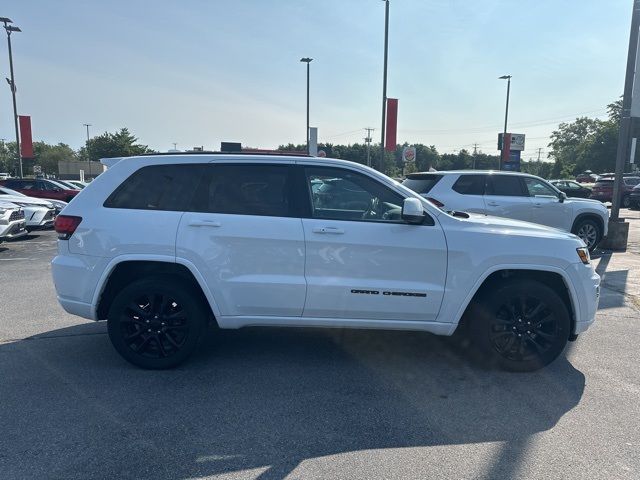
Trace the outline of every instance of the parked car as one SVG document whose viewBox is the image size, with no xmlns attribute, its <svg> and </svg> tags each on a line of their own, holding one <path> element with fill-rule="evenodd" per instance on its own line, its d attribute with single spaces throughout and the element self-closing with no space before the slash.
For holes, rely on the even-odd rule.
<svg viewBox="0 0 640 480">
<path fill-rule="evenodd" d="M 47 207 L 52 206 L 54 209 L 54 216 L 57 216 L 68 203 L 59 200 L 44 198 L 30 197 L 19 192 L 2 186 L 0 186 L 0 195 L 5 195 L 13 197 L 18 197 L 18 201 L 26 201 L 24 200 L 34 201 Z M 0 199 L 4 198 L 0 196 Z"/>
<path fill-rule="evenodd" d="M 613 194 L 614 178 L 599 178 L 592 190 L 591 198 L 603 202 L 611 202 L 613 199 Z M 634 186 L 638 185 L 640 182 L 640 177 L 623 177 L 623 187 L 620 194 L 622 196 L 621 201 L 621 206 L 625 208 L 629 208 L 631 204 L 630 194 Z"/>
<path fill-rule="evenodd" d="M 584 172 L 584 173 L 577 175 L 575 181 L 579 183 L 593 183 L 597 180 L 598 176 L 598 175 L 591 172 Z"/>
<path fill-rule="evenodd" d="M 0 185 L 17 191 L 31 197 L 44 198 L 49 198 L 66 202 L 70 202 L 81 190 L 67 188 L 49 179 L 15 179 L 0 181 Z"/>
<path fill-rule="evenodd" d="M 532 223 L 474 214 L 450 215 L 388 177 L 366 166 L 346 161 L 313 157 L 182 154 L 144 156 L 102 161 L 110 168 L 57 218 L 58 254 L 52 261 L 52 274 L 59 302 L 68 313 L 95 320 L 106 319 L 109 337 L 116 350 L 128 361 L 143 368 L 171 368 L 181 363 L 194 351 L 204 330 L 212 323 L 225 330 L 249 326 L 292 326 L 421 330 L 443 335 L 470 330 L 468 337 L 488 361 L 511 370 L 534 370 L 555 360 L 567 343 L 594 322 L 600 284 L 583 241 L 574 235 Z M 313 195 L 311 186 L 344 181 L 368 195 L 366 204 L 342 206 Z"/>
<path fill-rule="evenodd" d="M 26 228 L 25 217 L 22 208 L 12 203 L 0 200 L 0 244 L 4 241 L 18 238 L 27 234 Z"/>
<path fill-rule="evenodd" d="M 635 185 L 629 195 L 630 203 L 630 208 L 640 208 L 640 184 L 636 185 L 636 187 Z"/>
<path fill-rule="evenodd" d="M 589 198 L 592 192 L 591 188 L 586 187 L 575 181 L 569 180 L 550 180 L 549 182 L 559 190 L 565 193 L 568 197 L 575 198 Z"/>
<path fill-rule="evenodd" d="M 570 198 L 546 181 L 536 176 L 515 172 L 462 171 L 411 173 L 402 184 L 415 191 L 445 210 L 471 212 L 509 218 L 531 222 L 561 229 L 578 235 L 592 252 L 608 231 L 608 210 L 601 203 L 586 199 Z"/>
<path fill-rule="evenodd" d="M 10 176 L 8 173 L 7 173 L 0 173 L 0 180 L 5 180 L 11 177 Z"/>
<path fill-rule="evenodd" d="M 55 219 L 56 211 L 52 204 L 42 199 L 31 198 L 15 192 L 18 195 L 12 195 L 6 192 L 7 189 L 0 187 L 0 200 L 9 202 L 21 207 L 25 215 L 26 227 L 27 231 L 52 227 Z"/>
</svg>

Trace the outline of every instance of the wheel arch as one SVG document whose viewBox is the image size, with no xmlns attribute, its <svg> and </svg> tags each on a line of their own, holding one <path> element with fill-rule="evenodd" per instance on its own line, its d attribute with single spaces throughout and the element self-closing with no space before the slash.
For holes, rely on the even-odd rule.
<svg viewBox="0 0 640 480">
<path fill-rule="evenodd" d="M 485 290 L 498 283 L 506 281 L 511 278 L 526 278 L 533 279 L 557 289 L 569 312 L 571 321 L 570 332 L 574 334 L 577 319 L 580 315 L 577 295 L 569 278 L 563 270 L 549 266 L 538 266 L 526 265 L 518 266 L 511 265 L 507 266 L 497 266 L 484 273 L 476 283 L 460 308 L 456 317 L 456 321 L 452 332 L 460 326 L 464 326 L 465 314 L 471 307 L 474 301 L 482 296 Z"/>
<path fill-rule="evenodd" d="M 151 275 L 170 275 L 175 276 L 187 282 L 201 295 L 203 300 L 208 305 L 214 324 L 219 316 L 217 305 L 203 278 L 192 263 L 172 257 L 155 256 L 151 257 L 140 257 L 124 256 L 115 259 L 109 264 L 101 278 L 96 289 L 93 300 L 94 310 L 94 319 L 99 320 L 106 319 L 109 307 L 117 294 L 123 287 L 132 282 Z"/>
<path fill-rule="evenodd" d="M 602 217 L 596 213 L 592 212 L 583 212 L 578 215 L 575 219 L 571 227 L 571 233 L 575 233 L 577 226 L 581 222 L 588 219 L 596 221 L 600 229 L 601 235 L 605 236 L 604 235 L 605 230 L 605 226 L 604 221 Z"/>
</svg>

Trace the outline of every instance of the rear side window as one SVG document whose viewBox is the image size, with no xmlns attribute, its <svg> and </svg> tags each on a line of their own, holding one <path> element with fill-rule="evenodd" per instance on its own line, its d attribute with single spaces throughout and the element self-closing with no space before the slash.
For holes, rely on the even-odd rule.
<svg viewBox="0 0 640 480">
<path fill-rule="evenodd" d="M 517 176 L 507 175 L 489 175 L 488 177 L 485 195 L 508 196 L 528 196 L 528 192 L 525 192 L 522 183 L 521 178 Z"/>
<path fill-rule="evenodd" d="M 436 174 L 430 174 L 428 175 L 420 175 L 410 176 L 402 182 L 404 186 L 420 194 L 425 194 L 429 192 L 438 182 L 443 176 Z"/>
<path fill-rule="evenodd" d="M 456 181 L 452 187 L 452 189 L 458 193 L 468 195 L 484 195 L 486 176 L 484 175 L 461 175 Z"/>
<path fill-rule="evenodd" d="M 191 207 L 191 211 L 227 214 L 270 216 L 286 217 L 293 216 L 290 199 L 291 193 L 290 167 L 285 165 L 239 164 L 207 164 L 204 170 L 204 176 L 198 188 Z"/>
<path fill-rule="evenodd" d="M 185 211 L 192 199 L 193 193 L 202 174 L 203 165 L 157 165 L 144 167 L 136 171 L 119 186 L 107 199 L 104 204 L 105 207 L 114 208 L 177 211 Z"/>
</svg>

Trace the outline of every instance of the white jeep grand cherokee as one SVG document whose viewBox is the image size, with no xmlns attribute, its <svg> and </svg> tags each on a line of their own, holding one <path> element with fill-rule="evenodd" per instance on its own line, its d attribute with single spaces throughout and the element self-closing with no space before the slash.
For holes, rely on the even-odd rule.
<svg viewBox="0 0 640 480">
<path fill-rule="evenodd" d="M 412 191 L 380 173 L 359 164 L 333 159 L 284 156 L 184 154 L 143 156 L 104 161 L 111 167 L 80 193 L 57 218 L 58 252 L 51 265 L 59 303 L 70 313 L 94 320 L 107 319 L 109 336 L 116 350 L 128 361 L 143 368 L 168 368 L 178 365 L 194 351 L 205 328 L 212 323 L 221 328 L 233 329 L 248 326 L 308 326 L 419 330 L 450 336 L 459 326 L 486 359 L 509 370 L 533 370 L 554 361 L 567 344 L 594 322 L 599 294 L 599 280 L 583 242 L 574 235 L 530 223 L 471 214 L 449 215 Z"/>
</svg>

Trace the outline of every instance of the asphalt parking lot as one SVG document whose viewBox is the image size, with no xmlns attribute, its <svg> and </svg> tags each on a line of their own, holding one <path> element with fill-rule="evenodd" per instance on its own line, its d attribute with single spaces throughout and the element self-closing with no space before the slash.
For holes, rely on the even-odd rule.
<svg viewBox="0 0 640 480">
<path fill-rule="evenodd" d="M 632 226 L 628 252 L 598 252 L 594 259 L 604 280 L 598 321 L 552 365 L 534 374 L 516 374 L 480 369 L 438 337 L 422 333 L 304 329 L 251 329 L 213 333 L 193 360 L 172 371 L 143 371 L 129 365 L 110 347 L 104 323 L 89 323 L 65 313 L 56 302 L 48 263 L 56 252 L 54 232 L 37 232 L 29 240 L 0 244 L 0 479 L 62 478 L 67 479 L 108 478 L 332 479 L 529 478 L 640 479 L 640 372 L 638 368 L 638 339 L 640 335 L 640 212 L 624 211 Z"/>
</svg>

